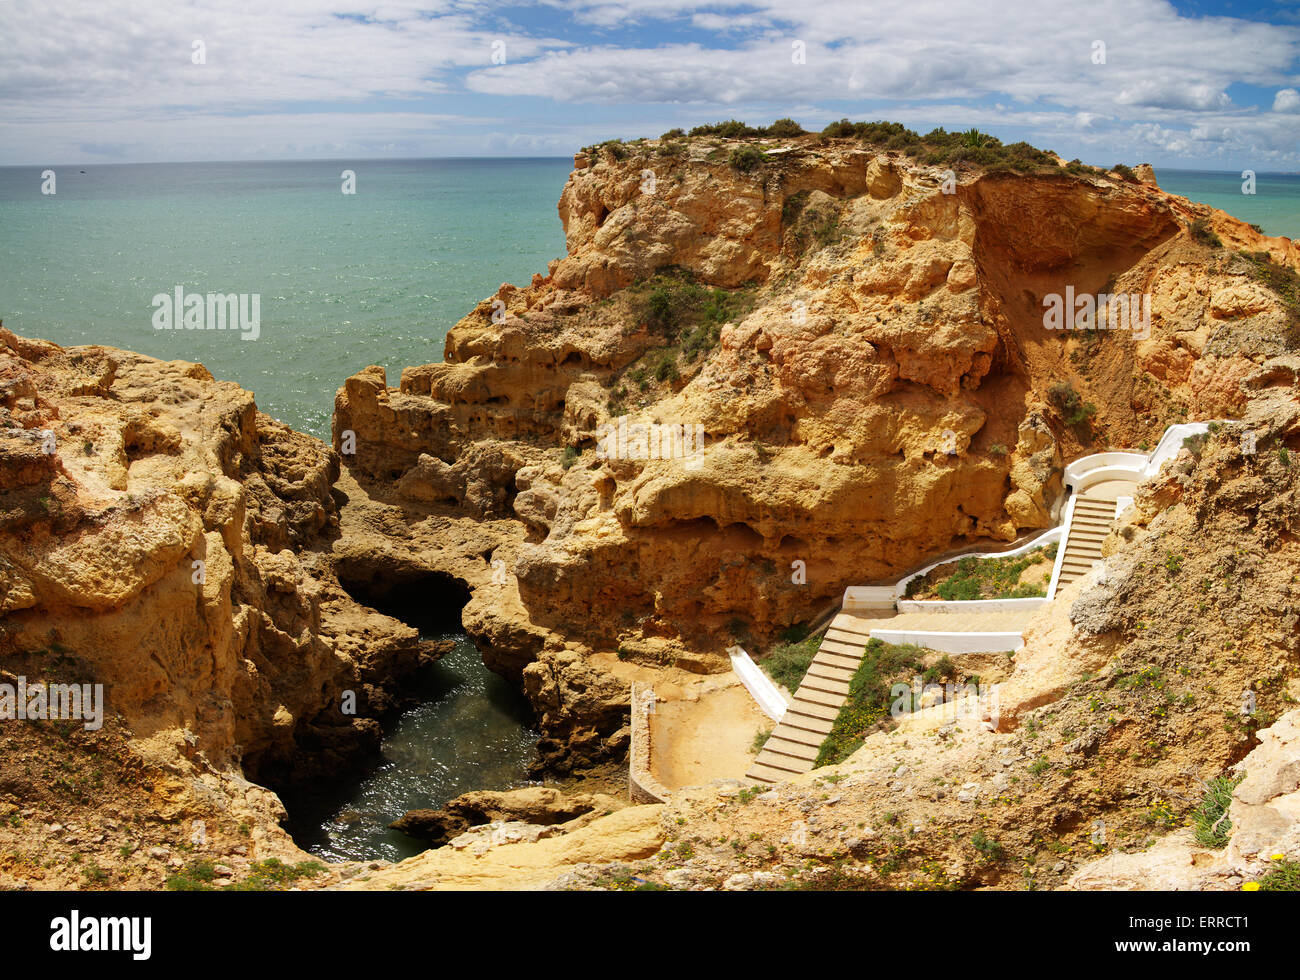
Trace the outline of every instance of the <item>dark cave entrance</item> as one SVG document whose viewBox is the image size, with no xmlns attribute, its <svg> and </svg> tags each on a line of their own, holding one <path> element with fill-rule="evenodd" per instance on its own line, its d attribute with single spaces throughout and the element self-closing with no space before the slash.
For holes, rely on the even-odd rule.
<svg viewBox="0 0 1300 980">
<path fill-rule="evenodd" d="M 531 784 L 526 768 L 535 759 L 538 736 L 533 709 L 521 690 L 486 667 L 479 652 L 462 628 L 461 612 L 473 594 L 465 581 L 444 573 L 422 571 L 407 573 L 339 568 L 340 585 L 357 601 L 419 630 L 421 639 L 449 642 L 453 647 L 438 660 L 396 683 L 404 706 L 380 720 L 383 732 L 378 752 L 352 766 L 337 779 L 293 788 L 281 794 L 290 815 L 285 827 L 300 847 L 328 860 L 399 860 L 425 850 L 426 845 L 388 827 L 410 809 L 436 809 L 467 791 L 507 789 Z"/>
</svg>

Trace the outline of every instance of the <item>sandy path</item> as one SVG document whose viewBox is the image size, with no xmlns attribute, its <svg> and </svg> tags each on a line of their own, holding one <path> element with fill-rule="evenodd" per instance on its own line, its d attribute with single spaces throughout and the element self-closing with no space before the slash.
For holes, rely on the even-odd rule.
<svg viewBox="0 0 1300 980">
<path fill-rule="evenodd" d="M 774 722 L 761 712 L 743 686 L 731 675 L 728 685 L 702 691 L 698 699 L 660 702 L 651 718 L 651 768 L 659 780 L 669 789 L 706 783 L 717 778 L 741 779 L 755 758 L 750 749 L 757 730 L 774 728 Z"/>
</svg>

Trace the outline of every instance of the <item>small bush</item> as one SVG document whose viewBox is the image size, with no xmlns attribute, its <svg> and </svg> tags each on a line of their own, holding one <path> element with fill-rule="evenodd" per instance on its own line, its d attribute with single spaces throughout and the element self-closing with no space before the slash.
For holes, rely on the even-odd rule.
<svg viewBox="0 0 1300 980">
<path fill-rule="evenodd" d="M 1196 241 L 1211 248 L 1218 249 L 1223 247 L 1223 242 L 1212 229 L 1206 218 L 1197 218 L 1188 225 L 1188 234 Z"/>
<path fill-rule="evenodd" d="M 782 118 L 774 121 L 770 126 L 766 127 L 765 134 L 772 137 L 783 138 L 790 138 L 802 135 L 806 132 L 797 122 L 789 118 Z"/>
<path fill-rule="evenodd" d="M 1274 858 L 1275 864 L 1271 870 L 1258 881 L 1258 890 L 1271 891 L 1300 891 L 1300 862 Z"/>
<path fill-rule="evenodd" d="M 1063 421 L 1072 426 L 1079 425 L 1090 420 L 1097 410 L 1095 405 L 1089 402 L 1084 402 L 1069 382 L 1054 382 L 1049 387 L 1048 396 L 1051 403 L 1056 406 Z"/>
<path fill-rule="evenodd" d="M 732 119 L 726 121 L 693 127 L 688 134 L 692 137 L 705 136 L 716 136 L 728 139 L 738 139 L 755 137 L 763 135 L 763 131 L 740 121 Z"/>
<path fill-rule="evenodd" d="M 984 859 L 990 861 L 996 861 L 1001 860 L 1004 854 L 1004 848 L 998 841 L 987 836 L 981 830 L 975 832 L 971 839 L 972 846 L 979 852 Z"/>
<path fill-rule="evenodd" d="M 764 656 L 761 661 L 762 668 L 774 682 L 792 692 L 797 689 L 820 646 L 822 636 L 813 637 L 794 641 L 783 642 L 771 648 Z"/>
<path fill-rule="evenodd" d="M 625 145 L 619 140 L 610 140 L 600 146 L 613 160 L 620 161 L 624 159 L 629 155 L 629 151 Z"/>
<path fill-rule="evenodd" d="M 1132 168 L 1125 164 L 1118 163 L 1112 167 L 1112 171 L 1120 176 L 1123 180 L 1131 182 L 1137 182 L 1137 177 Z"/>
<path fill-rule="evenodd" d="M 198 860 L 191 863 L 175 874 L 168 877 L 164 883 L 164 888 L 169 891 L 199 891 L 212 890 L 211 883 L 215 877 L 215 869 L 214 862 L 207 860 Z"/>
<path fill-rule="evenodd" d="M 662 352 L 654 370 L 654 376 L 658 382 L 675 382 L 681 377 L 677 365 L 677 353 L 675 349 L 670 348 Z"/>
<path fill-rule="evenodd" d="M 663 133 L 660 138 L 663 140 L 679 139 L 684 138 L 686 134 L 682 128 L 673 128 Z"/>
<path fill-rule="evenodd" d="M 1236 777 L 1222 776 L 1210 781 L 1200 804 L 1193 814 L 1193 823 L 1196 842 L 1203 846 L 1217 848 L 1226 846 L 1232 825 L 1227 815 L 1233 791 L 1244 778 L 1244 774 Z"/>
<path fill-rule="evenodd" d="M 581 457 L 582 451 L 576 447 L 570 446 L 565 448 L 561 465 L 566 470 L 569 468 Z"/>
<path fill-rule="evenodd" d="M 752 171 L 765 162 L 768 158 L 762 151 L 755 147 L 747 145 L 732 148 L 728 158 L 729 165 L 740 172 L 747 173 Z"/>
</svg>

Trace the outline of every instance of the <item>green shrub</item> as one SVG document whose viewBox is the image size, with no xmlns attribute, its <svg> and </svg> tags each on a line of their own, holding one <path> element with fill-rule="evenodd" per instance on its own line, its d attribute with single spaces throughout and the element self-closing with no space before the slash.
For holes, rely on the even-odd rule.
<svg viewBox="0 0 1300 980">
<path fill-rule="evenodd" d="M 600 146 L 611 158 L 617 161 L 621 161 L 629 155 L 629 151 L 621 140 L 611 140 L 604 143 Z"/>
<path fill-rule="evenodd" d="M 765 135 L 773 137 L 784 138 L 796 137 L 804 134 L 805 130 L 795 120 L 786 117 L 774 121 L 770 126 L 766 127 Z"/>
<path fill-rule="evenodd" d="M 1116 173 L 1123 179 L 1130 182 L 1137 182 L 1137 176 L 1131 167 L 1122 163 L 1118 163 L 1112 167 L 1112 171 Z"/>
<path fill-rule="evenodd" d="M 189 864 L 175 874 L 168 877 L 164 883 L 164 888 L 169 891 L 199 891 L 212 890 L 211 883 L 215 877 L 215 869 L 214 862 L 207 860 L 197 860 Z"/>
<path fill-rule="evenodd" d="M 797 689 L 821 644 L 822 636 L 818 635 L 794 641 L 785 641 L 769 649 L 762 659 L 760 665 L 772 680 L 792 692 Z"/>
<path fill-rule="evenodd" d="M 569 468 L 580 458 L 582 453 L 581 449 L 571 446 L 565 448 L 561 464 L 566 471 Z"/>
<path fill-rule="evenodd" d="M 1211 248 L 1218 249 L 1223 247 L 1223 242 L 1212 229 L 1206 218 L 1197 218 L 1188 225 L 1188 234 L 1196 241 Z"/>
<path fill-rule="evenodd" d="M 725 121 L 693 127 L 688 134 L 692 137 L 705 136 L 716 136 L 729 139 L 736 139 L 756 137 L 763 135 L 763 131 L 734 119 Z"/>
<path fill-rule="evenodd" d="M 729 165 L 738 171 L 746 173 L 754 170 L 769 158 L 756 147 L 748 145 L 733 147 L 728 158 Z"/>
<path fill-rule="evenodd" d="M 662 134 L 661 139 L 663 140 L 680 139 L 685 137 L 686 135 L 682 128 L 673 128 Z"/>
<path fill-rule="evenodd" d="M 979 852 L 984 859 L 990 861 L 996 861 L 1001 860 L 1004 854 L 1004 848 L 998 841 L 985 835 L 984 831 L 980 830 L 975 832 L 971 839 L 972 846 Z"/>
<path fill-rule="evenodd" d="M 673 347 L 662 352 L 654 369 L 654 376 L 658 382 L 675 382 L 681 377 L 677 365 L 677 352 Z"/>
<path fill-rule="evenodd" d="M 1300 862 L 1276 859 L 1273 868 L 1259 880 L 1259 890 L 1268 891 L 1300 891 Z"/>
<path fill-rule="evenodd" d="M 1097 411 L 1096 406 L 1089 402 L 1083 402 L 1071 383 L 1058 381 L 1051 384 L 1048 391 L 1049 400 L 1058 410 L 1063 421 L 1073 426 L 1089 421 Z"/>
<path fill-rule="evenodd" d="M 860 747 L 868 733 L 889 718 L 889 710 L 892 703 L 891 689 L 894 682 L 905 677 L 910 683 L 910 675 L 921 669 L 927 650 L 911 644 L 892 645 L 873 638 L 867 642 L 863 657 L 850 682 L 850 691 L 818 753 L 814 767 L 837 764 L 847 758 Z"/>
<path fill-rule="evenodd" d="M 1222 776 L 1209 782 L 1201 802 L 1193 814 L 1194 837 L 1198 843 L 1205 847 L 1220 848 L 1226 846 L 1232 825 L 1227 815 L 1233 791 L 1243 778 L 1245 774 L 1234 777 Z"/>
</svg>

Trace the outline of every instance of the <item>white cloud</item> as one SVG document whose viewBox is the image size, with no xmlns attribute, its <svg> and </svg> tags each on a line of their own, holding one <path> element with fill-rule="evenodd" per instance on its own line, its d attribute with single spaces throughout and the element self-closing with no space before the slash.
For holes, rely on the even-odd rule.
<svg viewBox="0 0 1300 980">
<path fill-rule="evenodd" d="M 1276 112 L 1293 112 L 1300 111 L 1300 93 L 1294 88 L 1286 88 L 1278 91 L 1275 96 L 1272 108 Z"/>
<path fill-rule="evenodd" d="M 150 160 L 172 153 L 166 122 L 205 120 L 216 131 L 254 132 L 261 124 L 267 143 L 277 142 L 270 120 L 311 120 L 346 144 L 408 145 L 407 118 L 463 117 L 448 123 L 466 146 L 488 138 L 474 110 L 502 117 L 491 147 L 572 146 L 601 133 L 581 106 L 605 106 L 593 116 L 625 122 L 680 113 L 674 124 L 698 122 L 717 113 L 752 118 L 900 118 L 916 126 L 1015 128 L 1032 142 L 1110 145 L 1106 158 L 1122 155 L 1121 137 L 1145 148 L 1191 153 L 1288 154 L 1300 162 L 1291 114 L 1300 111 L 1300 77 L 1295 74 L 1300 28 L 1222 17 L 1182 18 L 1167 0 L 1094 0 L 1083 10 L 1072 0 L 996 5 L 976 0 L 911 0 L 907 3 L 865 4 L 858 0 L 517 0 L 554 18 L 554 31 L 511 28 L 487 0 L 200 0 L 182 6 L 119 0 L 5 0 L 0 3 L 0 156 L 53 157 L 78 145 L 147 147 Z M 1271 107 L 1235 107 L 1227 93 L 1240 83 L 1278 91 Z M 207 64 L 190 64 L 191 42 L 200 37 L 207 45 Z M 506 64 L 491 64 L 492 41 L 506 40 Z M 791 63 L 791 40 L 806 45 L 806 64 Z M 1093 40 L 1106 43 L 1107 64 L 1092 64 Z"/>
</svg>

